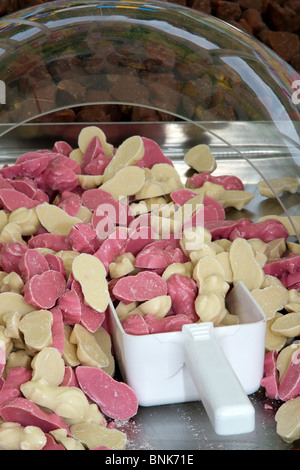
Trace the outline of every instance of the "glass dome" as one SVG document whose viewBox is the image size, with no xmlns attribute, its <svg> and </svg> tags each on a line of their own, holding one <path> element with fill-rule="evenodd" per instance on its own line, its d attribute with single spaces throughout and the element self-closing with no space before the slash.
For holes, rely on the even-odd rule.
<svg viewBox="0 0 300 470">
<path fill-rule="evenodd" d="M 270 186 L 269 179 L 285 177 L 299 178 L 299 126 L 300 112 L 298 90 L 300 82 L 297 73 L 269 49 L 246 34 L 222 21 L 190 9 L 158 1 L 54 1 L 53 2 L 24 10 L 2 18 L 0 22 L 0 117 L 2 138 L 12 130 L 42 117 L 44 123 L 52 112 L 76 107 L 98 105 L 109 106 L 125 113 L 130 108 L 132 121 L 147 122 L 160 120 L 162 127 L 171 122 L 181 140 L 179 147 L 169 149 L 179 166 L 183 156 L 183 147 L 186 142 L 209 144 L 219 164 L 215 174 L 227 172 L 241 177 L 246 185 L 255 185 L 263 178 Z M 299 193 L 284 192 L 279 198 L 261 200 L 257 206 L 247 206 L 248 217 L 272 211 L 276 215 L 297 216 Z M 115 124 L 115 136 L 120 134 L 120 124 Z M 291 222 L 297 235 L 298 230 L 294 218 Z"/>
</svg>

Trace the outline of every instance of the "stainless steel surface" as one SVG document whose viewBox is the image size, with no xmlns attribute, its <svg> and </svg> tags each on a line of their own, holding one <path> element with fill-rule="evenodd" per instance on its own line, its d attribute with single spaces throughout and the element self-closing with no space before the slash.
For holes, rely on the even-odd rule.
<svg viewBox="0 0 300 470">
<path fill-rule="evenodd" d="M 147 408 L 140 408 L 138 413 L 131 422 L 120 428 L 126 430 L 129 441 L 128 449 L 141 450 L 264 450 L 288 450 L 300 448 L 300 441 L 289 444 L 285 443 L 276 433 L 275 421 L 274 419 L 276 403 L 273 409 L 265 409 L 264 405 L 271 402 L 264 398 L 263 392 L 260 391 L 249 397 L 255 409 L 256 419 L 256 428 L 254 432 L 235 436 L 219 436 L 213 430 L 201 402 L 194 402 Z"/>
<path fill-rule="evenodd" d="M 127 423 L 117 423 L 117 428 L 126 431 L 129 441 L 127 450 L 286 450 L 300 448 L 300 440 L 290 444 L 284 442 L 276 433 L 275 412 L 279 403 L 266 398 L 262 389 L 250 396 L 256 415 L 256 428 L 254 432 L 236 436 L 218 436 L 213 430 L 201 402 L 195 402 L 153 407 L 140 407 L 136 416 Z M 246 189 L 255 193 L 255 198 L 244 210 L 231 212 L 230 217 L 248 217 L 254 220 L 267 213 L 282 214 L 282 208 L 275 199 L 267 200 L 259 196 L 256 185 L 259 178 L 254 169 L 240 156 L 235 159 L 236 152 L 213 135 L 196 126 L 184 123 L 124 123 L 120 124 L 98 124 L 107 135 L 109 141 L 117 145 L 130 135 L 138 134 L 154 139 L 161 147 L 165 154 L 173 159 L 182 177 L 187 177 L 182 162 L 184 154 L 191 146 L 201 143 L 207 143 L 218 158 L 218 168 L 215 174 L 236 174 L 246 183 Z M 278 178 L 278 170 L 289 171 L 289 156 L 285 145 L 274 145 L 272 126 L 266 123 L 227 123 L 207 123 L 207 127 L 217 133 L 260 164 L 259 168 L 264 168 L 268 174 Z M 77 144 L 77 138 L 81 128 L 91 124 L 82 124 L 23 125 L 0 139 L 0 160 L 2 164 L 11 163 L 24 152 L 45 148 L 51 149 L 56 140 L 66 140 L 75 148 Z M 298 195 L 284 195 L 284 204 L 294 213 L 298 213 L 299 202 Z M 272 159 L 265 159 L 268 155 Z"/>
</svg>

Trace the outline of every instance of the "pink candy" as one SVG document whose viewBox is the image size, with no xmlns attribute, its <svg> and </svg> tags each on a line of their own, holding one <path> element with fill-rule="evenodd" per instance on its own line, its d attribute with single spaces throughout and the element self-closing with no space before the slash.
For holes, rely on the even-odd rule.
<svg viewBox="0 0 300 470">
<path fill-rule="evenodd" d="M 249 239 L 258 238 L 262 240 L 263 242 L 268 243 L 269 241 L 281 238 L 287 239 L 289 235 L 288 232 L 281 222 L 275 219 L 269 219 L 269 220 L 262 222 L 247 224 L 242 226 L 238 224 L 231 232 L 229 238 L 232 242 L 236 238 L 242 238 Z"/>
<path fill-rule="evenodd" d="M 68 434 L 70 435 L 69 429 L 60 416 L 54 413 L 47 413 L 40 408 L 39 406 L 27 399 L 22 397 L 19 397 L 6 402 L 0 406 L 0 414 L 3 419 L 8 422 L 17 422 L 24 426 L 36 426 L 46 433 L 47 433 L 55 429 L 66 429 Z"/>
<path fill-rule="evenodd" d="M 56 252 L 63 251 L 71 249 L 71 242 L 66 236 L 57 234 L 47 233 L 42 233 L 32 237 L 28 241 L 28 246 L 31 248 L 47 248 L 51 249 Z"/>
<path fill-rule="evenodd" d="M 57 307 L 55 307 L 50 310 L 53 318 L 53 322 L 51 330 L 52 336 L 52 343 L 51 347 L 57 349 L 62 356 L 64 352 L 65 341 L 64 332 L 64 327 L 63 316 L 62 311 Z"/>
<path fill-rule="evenodd" d="M 82 196 L 82 204 L 84 205 L 93 212 L 93 219 L 92 223 L 94 228 L 96 229 L 98 221 L 97 222 L 97 217 L 102 217 L 105 213 L 115 224 L 115 225 L 127 227 L 134 218 L 130 206 L 121 201 L 116 202 L 111 194 L 99 188 L 85 191 Z"/>
<path fill-rule="evenodd" d="M 19 263 L 19 268 L 22 274 L 23 280 L 27 281 L 37 274 L 41 274 L 49 269 L 49 265 L 45 257 L 41 253 L 34 249 L 28 249 L 24 254 L 21 259 Z"/>
<path fill-rule="evenodd" d="M 271 351 L 266 354 L 264 364 L 264 376 L 260 384 L 265 388 L 265 391 L 267 397 L 284 401 L 290 400 L 300 395 L 300 348 L 293 355 L 287 370 L 279 383 L 279 373 L 276 367 L 276 363 L 278 356 L 277 351 Z"/>
<path fill-rule="evenodd" d="M 82 162 L 81 164 L 82 174 L 89 174 L 102 175 L 106 167 L 109 163 L 111 159 L 105 156 L 100 140 L 96 135 L 91 141 L 88 146 L 83 156 Z"/>
<path fill-rule="evenodd" d="M 149 334 L 149 330 L 146 322 L 145 321 L 143 316 L 139 314 L 132 314 L 134 315 L 130 315 L 127 319 L 122 322 L 122 326 L 125 332 L 126 333 L 132 335 L 144 335 Z"/>
<path fill-rule="evenodd" d="M 150 226 L 142 226 L 135 229 L 129 231 L 124 250 L 127 254 L 129 252 L 136 256 L 140 252 L 148 245 L 154 242 L 157 238 L 155 233 Z"/>
<path fill-rule="evenodd" d="M 275 219 L 270 219 L 263 222 L 254 223 L 249 219 L 243 218 L 238 220 L 225 220 L 219 219 L 205 222 L 205 228 L 210 231 L 213 240 L 224 238 L 232 241 L 236 238 L 243 238 L 245 239 L 258 238 L 266 243 L 272 240 L 280 238 L 288 239 L 288 232 L 281 222 Z"/>
<path fill-rule="evenodd" d="M 291 399 L 295 398 L 300 395 L 300 349 L 298 349 L 293 355 L 290 363 L 288 368 L 283 377 L 279 385 L 278 398 L 283 401 L 287 401 Z"/>
<path fill-rule="evenodd" d="M 81 388 L 89 397 L 92 400 L 98 404 L 102 411 L 106 415 L 114 419 L 123 420 L 127 420 L 136 414 L 138 407 L 137 399 L 134 393 L 130 387 L 124 383 L 117 381 L 100 368 L 81 366 L 76 367 L 76 376 Z"/>
<path fill-rule="evenodd" d="M 113 295 L 119 300 L 121 300 L 126 303 L 137 301 L 141 302 L 149 300 L 158 296 L 167 295 L 167 285 L 165 281 L 157 274 L 149 271 L 139 272 L 136 276 L 130 276 L 122 278 L 116 283 L 113 289 Z"/>
<path fill-rule="evenodd" d="M 145 318 L 145 322 L 148 328 L 149 333 L 159 333 L 177 331 L 181 331 L 183 325 L 192 323 L 192 320 L 189 319 L 188 316 L 183 314 L 171 315 L 163 318 L 159 318 L 151 314 L 147 314 Z"/>
<path fill-rule="evenodd" d="M 145 150 L 143 158 L 135 165 L 142 167 L 145 167 L 150 169 L 156 164 L 161 164 L 159 163 L 168 164 L 174 166 L 171 160 L 165 156 L 157 143 L 151 139 L 143 137 L 142 138 Z"/>
<path fill-rule="evenodd" d="M 163 269 L 167 268 L 170 264 L 175 263 L 183 263 L 187 261 L 186 255 L 182 251 L 180 248 L 167 247 L 164 249 L 159 248 L 155 246 L 147 246 L 137 255 L 136 259 L 135 266 L 140 268 L 155 269 Z"/>
<path fill-rule="evenodd" d="M 58 444 L 52 436 L 51 434 L 45 433 L 47 442 L 46 443 L 42 450 L 50 451 L 53 450 L 66 450 L 66 449 L 62 444 Z"/>
<path fill-rule="evenodd" d="M 32 377 L 32 373 L 24 367 L 15 367 L 8 371 L 6 379 L 4 383 L 0 392 L 0 402 L 1 406 L 7 402 L 9 402 L 14 399 L 22 396 L 20 389 L 21 385 L 26 382 L 30 381 Z"/>
<path fill-rule="evenodd" d="M 66 282 L 64 276 L 58 271 L 49 270 L 40 274 L 36 274 L 25 284 L 24 289 L 24 301 L 40 309 L 49 309 L 53 307 L 58 299 L 62 295 L 66 288 Z"/>
<path fill-rule="evenodd" d="M 195 308 L 195 300 L 198 294 L 198 288 L 196 282 L 192 279 L 182 275 L 178 274 L 173 274 L 167 281 L 167 290 L 172 300 L 172 309 L 175 314 L 182 314 L 187 315 L 189 319 L 193 321 L 197 321 L 199 317 L 196 313 Z"/>
<path fill-rule="evenodd" d="M 104 321 L 105 317 L 105 312 L 99 312 L 95 310 L 85 303 L 83 294 L 82 293 L 81 287 L 78 281 L 73 281 L 71 285 L 71 290 L 75 292 L 78 298 L 80 306 L 80 323 L 88 330 L 93 333 L 98 330 Z M 76 305 L 77 308 L 77 302 Z"/>
<path fill-rule="evenodd" d="M 63 141 L 58 141 L 54 144 L 53 151 L 54 153 L 58 153 L 64 155 L 68 157 L 72 151 L 72 148 L 67 142 Z"/>
<path fill-rule="evenodd" d="M 69 234 L 67 240 L 70 244 L 73 250 L 84 253 L 92 254 L 99 248 L 100 242 L 97 236 L 96 230 L 92 226 L 90 223 L 80 223 L 74 225 Z"/>
<path fill-rule="evenodd" d="M 63 316 L 63 320 L 65 324 L 69 325 L 73 325 L 77 323 L 80 323 L 81 319 L 81 304 L 80 299 L 78 295 L 74 289 L 71 290 L 67 288 L 58 300 L 57 304 L 61 311 Z"/>
<path fill-rule="evenodd" d="M 206 181 L 216 184 L 222 185 L 225 190 L 244 190 L 244 186 L 241 180 L 233 175 L 229 175 L 215 176 L 211 175 L 208 171 L 204 171 L 204 172 L 194 175 L 188 179 L 188 183 L 190 183 L 193 187 L 198 188 L 202 187 Z"/>
<path fill-rule="evenodd" d="M 94 254 L 103 264 L 108 273 L 109 264 L 115 260 L 116 256 L 125 253 L 124 248 L 126 244 L 127 238 L 127 229 L 123 228 L 119 228 L 118 230 L 114 232 L 103 242 L 98 250 Z"/>
<path fill-rule="evenodd" d="M 166 239 L 164 240 L 159 240 L 147 245 L 140 251 L 136 257 L 135 266 L 139 268 L 156 269 L 163 269 L 167 268 L 170 264 L 175 263 L 183 263 L 188 261 L 188 259 L 181 249 L 179 244 L 179 240 L 173 239 Z"/>
<path fill-rule="evenodd" d="M 278 355 L 277 351 L 274 350 L 267 353 L 265 357 L 263 378 L 261 382 L 262 387 L 264 387 L 266 391 L 266 395 L 270 398 L 274 399 L 278 399 L 279 377 L 279 373 L 276 367 L 276 362 Z"/>
<path fill-rule="evenodd" d="M 11 189 L 6 188 L 2 188 L 0 191 L 0 202 L 2 206 L 6 211 L 11 212 L 21 207 L 25 207 L 29 209 L 35 207 L 39 204 L 39 201 L 32 199 L 25 194 L 13 188 Z"/>
<path fill-rule="evenodd" d="M 1 265 L 3 270 L 8 273 L 12 272 L 16 272 L 18 274 L 22 274 L 19 266 L 22 259 L 28 248 L 25 244 L 17 242 L 9 242 L 2 248 L 0 258 Z"/>
</svg>

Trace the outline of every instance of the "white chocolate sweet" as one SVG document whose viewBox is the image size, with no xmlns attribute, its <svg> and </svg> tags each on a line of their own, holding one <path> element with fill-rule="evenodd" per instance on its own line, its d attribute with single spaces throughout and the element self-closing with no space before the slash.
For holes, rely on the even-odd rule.
<svg viewBox="0 0 300 470">
<path fill-rule="evenodd" d="M 203 280 L 208 276 L 215 275 L 220 275 L 224 280 L 225 276 L 223 266 L 219 262 L 216 257 L 217 256 L 209 255 L 200 258 L 193 271 L 193 278 L 197 283 L 199 288 L 201 288 L 201 284 Z"/>
<path fill-rule="evenodd" d="M 125 449 L 127 441 L 126 435 L 122 432 L 117 429 L 111 429 L 103 427 L 93 423 L 80 423 L 71 426 L 70 430 L 73 437 L 81 442 L 85 446 L 90 449 L 97 447 L 103 446 L 113 450 L 120 450 Z"/>
<path fill-rule="evenodd" d="M 59 235 L 63 235 L 67 236 L 74 225 L 82 222 L 80 218 L 71 216 L 59 207 L 45 202 L 36 207 L 37 215 L 42 226 L 47 229 L 47 231 L 53 234 Z"/>
<path fill-rule="evenodd" d="M 120 321 L 122 321 L 126 319 L 130 314 L 131 311 L 138 307 L 138 302 L 132 302 L 128 304 L 123 303 L 125 302 L 120 301 L 116 307 L 116 312 Z"/>
<path fill-rule="evenodd" d="M 257 185 L 259 191 L 261 195 L 270 198 L 274 198 L 282 193 L 282 192 L 287 191 L 293 194 L 297 192 L 299 184 L 298 183 L 298 179 L 295 177 L 283 177 L 281 178 L 276 178 L 270 179 L 266 181 L 259 181 Z"/>
<path fill-rule="evenodd" d="M 119 278 L 128 274 L 134 270 L 135 268 L 134 264 L 135 260 L 134 254 L 133 256 L 132 253 L 125 253 L 117 256 L 113 262 L 109 264 L 109 273 L 111 278 Z"/>
<path fill-rule="evenodd" d="M 300 244 L 296 242 L 292 242 L 288 241 L 287 243 L 287 247 L 290 252 L 298 255 L 300 254 Z"/>
<path fill-rule="evenodd" d="M 224 278 L 226 282 L 231 283 L 233 282 L 233 274 L 231 266 L 229 252 L 225 251 L 216 254 L 216 258 L 217 260 L 221 265 L 224 271 Z"/>
<path fill-rule="evenodd" d="M 77 177 L 79 185 L 85 190 L 96 188 L 97 188 L 102 184 L 103 180 L 103 175 L 78 175 Z"/>
<path fill-rule="evenodd" d="M 22 293 L 24 287 L 24 283 L 20 275 L 13 271 L 9 273 L 9 274 L 5 273 L 5 276 L 1 277 L 0 280 L 0 291 L 3 292 L 14 292 L 19 294 L 23 294 Z"/>
<path fill-rule="evenodd" d="M 194 267 L 192 262 L 189 261 L 185 263 L 173 263 L 168 266 L 164 271 L 162 275 L 162 278 L 166 281 L 174 274 L 179 274 L 190 278 L 192 277 L 193 269 Z"/>
<path fill-rule="evenodd" d="M 103 131 L 99 128 L 95 126 L 88 126 L 83 128 L 80 133 L 78 139 L 78 146 L 82 154 L 84 154 L 88 147 L 88 146 L 94 137 L 98 137 L 106 157 L 113 157 L 113 146 L 107 142 L 106 136 Z M 77 154 L 78 157 L 78 151 Z M 74 159 L 74 153 L 73 156 Z"/>
<path fill-rule="evenodd" d="M 66 276 L 67 274 L 68 278 L 72 270 L 72 265 L 74 260 L 80 253 L 74 250 L 75 251 L 69 250 L 61 250 L 63 251 L 56 252 L 56 255 L 62 259 L 64 266 L 64 267 L 66 271 Z"/>
<path fill-rule="evenodd" d="M 110 334 L 106 331 L 104 327 L 100 326 L 96 332 L 93 335 L 96 341 L 101 348 L 104 352 L 107 357 L 109 362 L 108 366 L 102 367 L 103 370 L 110 375 L 113 376 L 115 371 L 115 361 L 114 357 L 112 353 L 112 343 Z"/>
<path fill-rule="evenodd" d="M 145 214 L 149 212 L 154 212 L 166 206 L 166 199 L 162 196 L 157 196 L 159 197 L 150 198 L 136 202 L 131 203 L 130 206 L 134 216 L 136 217 L 139 215 Z M 146 171 L 145 174 L 146 176 Z"/>
<path fill-rule="evenodd" d="M 288 301 L 288 291 L 282 286 L 272 285 L 261 289 L 257 288 L 252 290 L 251 293 L 255 299 L 259 304 L 264 312 L 267 320 L 268 320 L 274 317 L 277 311 L 279 311 L 285 306 Z"/>
<path fill-rule="evenodd" d="M 287 248 L 287 245 L 284 238 L 280 238 L 278 239 L 272 240 L 267 243 L 267 255 L 269 260 L 277 259 L 281 257 L 285 252 Z"/>
<path fill-rule="evenodd" d="M 37 310 L 26 314 L 21 320 L 19 324 L 19 330 L 23 333 L 25 342 L 30 349 L 35 351 L 39 351 L 48 346 L 52 345 L 52 332 L 51 328 L 53 323 L 53 317 L 50 311 L 46 310 Z"/>
<path fill-rule="evenodd" d="M 198 194 L 202 194 L 203 196 L 207 196 L 217 200 L 219 199 L 225 190 L 223 186 L 219 184 L 213 183 L 209 181 L 207 181 L 199 188 L 193 188 L 193 192 L 195 192 Z"/>
<path fill-rule="evenodd" d="M 279 383 L 280 383 L 284 376 L 291 362 L 293 356 L 299 348 L 300 344 L 292 343 L 281 350 L 278 355 L 276 362 L 276 367 L 279 373 Z"/>
<path fill-rule="evenodd" d="M 10 222 L 5 225 L 0 235 L 0 242 L 4 244 L 11 242 L 17 242 L 25 244 L 25 242 L 23 238 L 22 237 L 22 232 L 21 228 L 17 223 L 13 222 Z"/>
<path fill-rule="evenodd" d="M 273 323 L 271 328 L 274 333 L 289 338 L 297 337 L 300 333 L 300 311 L 296 312 L 293 312 L 283 315 L 279 318 Z"/>
<path fill-rule="evenodd" d="M 95 310 L 99 312 L 104 312 L 108 306 L 109 300 L 108 284 L 106 278 L 106 271 L 101 261 L 97 257 L 84 253 L 82 253 L 73 259 L 72 272 L 75 279 L 80 283 L 84 298 L 86 303 Z"/>
<path fill-rule="evenodd" d="M 202 322 L 213 322 L 215 326 L 222 321 L 223 318 L 225 317 L 226 311 L 223 297 L 212 292 L 207 293 L 209 294 L 202 294 L 198 295 L 195 301 L 195 308 L 197 313 L 199 317 Z"/>
<path fill-rule="evenodd" d="M 300 397 L 297 397 L 286 402 L 279 408 L 275 415 L 275 419 L 277 423 L 276 429 L 278 433 L 284 441 L 288 442 L 292 442 L 296 440 L 300 437 Z"/>
<path fill-rule="evenodd" d="M 1 209 L 0 212 L 0 233 L 1 233 L 3 229 L 8 222 L 8 215 L 5 210 Z"/>
<path fill-rule="evenodd" d="M 43 431 L 39 428 L 35 426 L 30 426 L 22 427 L 19 423 L 13 422 L 4 422 L 0 424 L 0 450 L 41 450 L 45 446 L 47 441 L 46 436 Z"/>
<path fill-rule="evenodd" d="M 105 169 L 103 176 L 103 184 L 113 177 L 117 172 L 123 168 L 128 166 L 133 165 L 143 158 L 145 150 L 143 141 L 140 136 L 132 136 L 125 140 L 118 148 L 115 154 L 110 162 Z"/>
<path fill-rule="evenodd" d="M 80 450 L 78 451 L 85 450 L 85 447 L 78 440 L 71 437 L 68 437 L 66 429 L 57 429 L 50 431 L 51 436 L 52 435 L 56 442 L 62 444 L 65 448 L 66 450 L 73 451 Z"/>
<path fill-rule="evenodd" d="M 16 223 L 20 228 L 20 233 L 25 236 L 32 235 L 36 232 L 41 225 L 38 217 L 35 208 L 30 209 L 23 207 L 21 207 L 9 213 L 8 220 L 9 223 Z"/>
<path fill-rule="evenodd" d="M 262 289 L 266 288 L 264 287 L 275 286 L 284 287 L 282 283 L 279 279 L 274 276 L 270 275 L 265 275 L 262 283 L 260 287 Z"/>
<path fill-rule="evenodd" d="M 225 190 L 220 196 L 217 201 L 224 207 L 222 208 L 232 207 L 238 210 L 242 210 L 246 204 L 247 205 L 254 197 L 254 194 L 250 192 L 243 190 Z"/>
<path fill-rule="evenodd" d="M 201 258 L 208 256 L 211 256 L 216 257 L 216 252 L 213 245 L 210 243 L 204 243 L 199 249 L 192 251 L 189 253 L 189 257 L 193 265 L 195 266 Z"/>
<path fill-rule="evenodd" d="M 146 314 L 151 314 L 159 318 L 165 317 L 170 310 L 172 303 L 170 295 L 162 295 L 149 300 L 142 303 L 137 307 L 128 314 L 130 315 L 139 314 L 143 316 L 148 315 Z"/>
<path fill-rule="evenodd" d="M 10 352 L 10 354 L 8 355 L 3 376 L 5 378 L 6 378 L 8 371 L 15 367 L 24 367 L 29 370 L 31 369 L 31 364 L 32 358 L 28 353 L 28 352 L 22 349 L 19 350 Z"/>
<path fill-rule="evenodd" d="M 264 273 L 260 265 L 256 260 L 252 249 L 247 240 L 240 238 L 236 238 L 232 243 L 230 248 L 229 255 L 231 267 L 233 274 L 233 285 L 240 281 L 244 282 L 245 286 L 251 291 L 260 287 L 264 277 Z"/>
<path fill-rule="evenodd" d="M 223 276 L 219 274 L 214 274 L 206 277 L 201 281 L 199 290 L 200 294 L 207 294 L 213 291 L 216 295 L 217 294 L 225 296 L 226 295 L 228 291 L 230 286 L 229 285 L 225 280 Z"/>
<path fill-rule="evenodd" d="M 108 358 L 100 346 L 91 332 L 90 332 L 80 324 L 75 324 L 73 328 L 72 332 L 70 336 L 70 343 L 76 344 L 77 348 L 76 353 L 79 360 L 82 365 L 94 367 L 106 367 L 110 364 Z"/>
<path fill-rule="evenodd" d="M 77 355 L 77 348 L 76 344 L 72 343 L 71 344 L 70 337 L 72 333 L 72 326 L 64 324 L 64 351 L 62 356 L 64 360 L 66 365 L 68 365 L 72 367 L 75 367 L 80 364 L 80 361 Z"/>
<path fill-rule="evenodd" d="M 77 215 L 78 218 L 83 222 L 90 223 L 92 220 L 92 216 L 93 214 L 91 210 L 90 210 L 86 207 L 82 205 L 79 209 Z"/>
<path fill-rule="evenodd" d="M 12 339 L 5 334 L 5 326 L 1 325 L 0 326 L 0 342 L 1 348 L 5 351 L 6 355 L 6 357 L 9 356 L 12 350 L 14 345 Z"/>
<path fill-rule="evenodd" d="M 276 312 L 273 318 L 270 318 L 266 323 L 266 324 L 265 347 L 266 351 L 270 351 L 274 350 L 278 352 L 279 351 L 285 346 L 287 339 L 287 338 L 279 334 L 277 334 L 272 330 L 272 326 L 275 321 L 283 315 L 279 312 Z"/>
<path fill-rule="evenodd" d="M 80 422 L 82 421 L 89 411 L 89 402 L 82 390 L 76 387 L 60 386 L 51 386 L 43 379 L 38 379 L 40 380 L 26 382 L 21 385 L 21 391 L 25 397 L 40 406 L 45 407 L 61 416 L 65 422 L 69 425 Z"/>
<path fill-rule="evenodd" d="M 4 333 L 8 338 L 21 339 L 21 335 L 19 327 L 20 320 L 21 316 L 19 312 L 9 312 L 3 316 L 3 320 L 5 324 L 5 328 Z"/>
<path fill-rule="evenodd" d="M 185 228 L 182 233 L 182 236 L 180 241 L 180 245 L 183 251 L 188 255 L 190 252 L 198 250 L 205 244 L 211 241 L 211 235 L 209 231 L 202 226 L 193 227 Z"/>
<path fill-rule="evenodd" d="M 194 169 L 199 173 L 206 171 L 212 172 L 216 169 L 217 165 L 214 157 L 210 150 L 209 146 L 204 144 L 200 144 L 193 147 L 185 154 L 184 159 L 185 163 L 189 166 Z"/>
<path fill-rule="evenodd" d="M 80 164 L 82 163 L 83 157 L 83 152 L 79 149 L 81 148 L 76 148 L 70 152 L 69 157 L 70 158 Z M 89 145 L 88 144 L 84 144 L 84 142 L 83 142 L 85 148 L 86 148 L 85 145 Z"/>
<path fill-rule="evenodd" d="M 146 176 L 145 182 L 142 188 L 135 194 L 135 198 L 138 200 L 151 198 L 160 196 L 164 196 L 171 193 L 173 191 L 184 188 L 180 178 L 180 177 L 175 168 L 170 165 L 162 163 L 154 165 L 150 171 L 145 172 Z"/>
<path fill-rule="evenodd" d="M 65 372 L 65 363 L 59 352 L 56 348 L 46 347 L 36 354 L 32 360 L 31 365 L 33 373 L 32 374 L 32 380 L 35 381 L 40 379 L 44 379 L 48 384 L 52 386 L 56 386 L 60 385 L 63 380 Z"/>
<path fill-rule="evenodd" d="M 101 185 L 101 189 L 111 194 L 116 201 L 118 201 L 133 195 L 137 193 L 143 186 L 145 182 L 145 172 L 143 169 L 136 166 L 129 166 L 120 169 L 108 180 Z"/>
</svg>

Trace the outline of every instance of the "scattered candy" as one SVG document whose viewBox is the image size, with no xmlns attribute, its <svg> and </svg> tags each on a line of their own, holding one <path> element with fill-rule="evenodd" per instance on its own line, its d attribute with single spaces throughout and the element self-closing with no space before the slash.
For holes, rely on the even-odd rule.
<svg viewBox="0 0 300 470">
<path fill-rule="evenodd" d="M 115 379 L 115 363 L 106 319 L 110 299 L 114 302 L 117 314 L 126 334 L 141 335 L 180 331 L 185 323 L 208 321 L 217 326 L 237 324 L 238 318 L 226 310 L 226 296 L 232 285 L 242 279 L 265 312 L 267 325 L 265 366 L 262 382 L 267 397 L 285 402 L 276 413 L 277 431 L 282 438 L 290 442 L 299 437 L 299 361 L 300 349 L 296 339 L 300 333 L 300 245 L 287 239 L 300 228 L 300 217 L 266 216 L 254 222 L 247 218 L 227 219 L 228 210 L 241 211 L 255 196 L 246 190 L 242 181 L 234 175 L 214 175 L 217 163 L 208 146 L 199 144 L 188 151 L 184 159 L 193 174 L 184 185 L 172 161 L 167 158 L 154 140 L 138 136 L 129 137 L 117 148 L 108 142 L 102 130 L 93 125 L 80 131 L 77 148 L 72 148 L 66 141 L 58 141 L 51 150 L 24 153 L 14 164 L 0 169 L 0 416 L 4 421 L 0 426 L 1 448 L 17 450 L 93 450 L 126 448 L 126 434 L 116 429 L 114 420 L 128 420 L 137 413 L 138 405 L 134 392 L 125 384 Z M 295 179 L 270 181 L 277 194 L 286 191 L 294 192 L 298 189 Z M 257 186 L 263 197 L 275 197 L 262 182 Z"/>
</svg>

